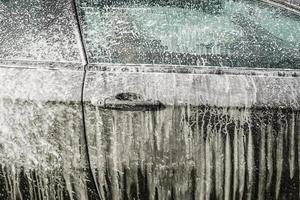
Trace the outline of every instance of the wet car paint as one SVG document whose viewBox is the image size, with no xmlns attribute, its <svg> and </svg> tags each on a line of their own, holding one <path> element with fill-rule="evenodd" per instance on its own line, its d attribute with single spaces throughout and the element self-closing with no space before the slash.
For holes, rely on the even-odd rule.
<svg viewBox="0 0 300 200">
<path fill-rule="evenodd" d="M 299 101 L 299 70 L 205 68 L 180 66 L 113 65 L 91 64 L 87 66 L 84 93 L 82 89 L 82 81 L 84 77 L 84 62 L 73 63 L 58 55 L 58 63 L 15 61 L 1 60 L 1 74 L 0 99 L 1 142 L 0 199 L 98 199 L 99 195 L 93 184 L 94 176 L 102 199 L 236 199 L 240 198 L 259 199 L 297 199 L 299 195 Z M 166 108 L 162 110 L 142 111 L 120 111 L 103 109 L 98 104 L 102 99 L 131 91 L 146 99 L 159 100 Z M 76 55 L 81 58 L 80 43 Z M 90 164 L 93 174 L 89 173 Z M 89 164 L 87 156 L 91 156 Z M 79 37 L 72 34 L 72 38 Z M 46 52 L 43 58 L 48 56 Z"/>
</svg>

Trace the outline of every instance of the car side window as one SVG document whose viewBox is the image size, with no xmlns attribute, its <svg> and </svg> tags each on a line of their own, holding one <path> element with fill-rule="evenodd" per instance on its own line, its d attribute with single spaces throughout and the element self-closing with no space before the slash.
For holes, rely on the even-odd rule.
<svg viewBox="0 0 300 200">
<path fill-rule="evenodd" d="M 84 35 L 90 61 L 94 63 L 118 63 L 151 64 L 193 65 L 204 66 L 246 67 L 261 68 L 300 68 L 300 15 L 281 8 L 257 1 L 225 1 L 221 0 L 209 1 L 184 1 L 150 0 L 136 1 L 132 0 L 114 1 L 102 1 L 80 0 L 80 6 Z"/>
<path fill-rule="evenodd" d="M 0 60 L 29 60 L 48 61 L 71 62 L 77 62 L 81 60 L 80 56 L 77 36 L 76 35 L 76 22 L 74 16 L 74 11 L 70 0 L 20 0 L 16 1 L 6 0 L 0 0 Z"/>
</svg>

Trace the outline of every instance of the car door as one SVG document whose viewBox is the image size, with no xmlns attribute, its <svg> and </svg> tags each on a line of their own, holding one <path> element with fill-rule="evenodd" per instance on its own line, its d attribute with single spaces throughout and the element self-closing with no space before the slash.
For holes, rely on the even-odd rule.
<svg viewBox="0 0 300 200">
<path fill-rule="evenodd" d="M 89 166 L 86 143 L 84 139 L 84 124 L 82 115 L 81 96 L 85 61 L 83 57 L 81 42 L 73 2 L 68 0 L 32 1 L 27 0 L 17 1 L 10 1 L 0 0 L 0 7 L 0 131 L 0 199 L 94 199 L 96 192 Z"/>
<path fill-rule="evenodd" d="M 300 23 L 299 13 L 257 1 L 253 2 L 245 1 L 231 2 L 211 1 L 209 6 L 201 2 L 175 1 L 81 1 L 80 8 L 84 37 L 89 59 L 84 88 L 84 109 L 91 164 L 102 199 L 299 199 L 299 163 L 300 105 L 299 37 Z"/>
</svg>

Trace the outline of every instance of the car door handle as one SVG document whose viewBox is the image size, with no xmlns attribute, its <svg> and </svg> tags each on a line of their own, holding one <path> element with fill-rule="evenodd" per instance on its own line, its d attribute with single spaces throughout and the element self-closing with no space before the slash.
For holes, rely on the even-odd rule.
<svg viewBox="0 0 300 200">
<path fill-rule="evenodd" d="M 165 109 L 165 108 L 164 104 L 157 100 L 144 100 L 141 96 L 134 93 L 119 93 L 114 97 L 110 97 L 98 102 L 98 104 L 101 108 L 113 110 L 128 111 L 156 111 Z"/>
</svg>

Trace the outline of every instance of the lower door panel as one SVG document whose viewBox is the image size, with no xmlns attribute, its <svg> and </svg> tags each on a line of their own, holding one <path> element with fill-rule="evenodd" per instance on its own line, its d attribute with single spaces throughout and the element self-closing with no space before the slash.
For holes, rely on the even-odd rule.
<svg viewBox="0 0 300 200">
<path fill-rule="evenodd" d="M 102 195 L 104 199 L 249 199 L 299 199 L 300 137 L 300 114 L 298 108 L 299 102 L 299 78 L 268 76 L 162 73 L 113 73 L 97 71 L 87 73 L 85 92 L 85 109 L 88 140 L 92 168 Z M 164 106 L 148 108 L 147 105 L 158 101 Z M 133 109 L 138 105 L 143 105 L 144 109 Z M 111 106 L 114 102 L 117 106 Z"/>
<path fill-rule="evenodd" d="M 0 86 L 0 200 L 40 200 L 44 199 L 53 200 L 55 199 L 60 200 L 93 199 L 98 196 L 92 186 L 93 180 L 89 171 L 86 148 L 84 140 L 81 98 L 80 99 L 83 74 L 83 70 L 49 70 L 41 68 L 33 69 L 22 67 L 17 68 L 0 67 L 0 80 L 2 84 Z"/>
</svg>

